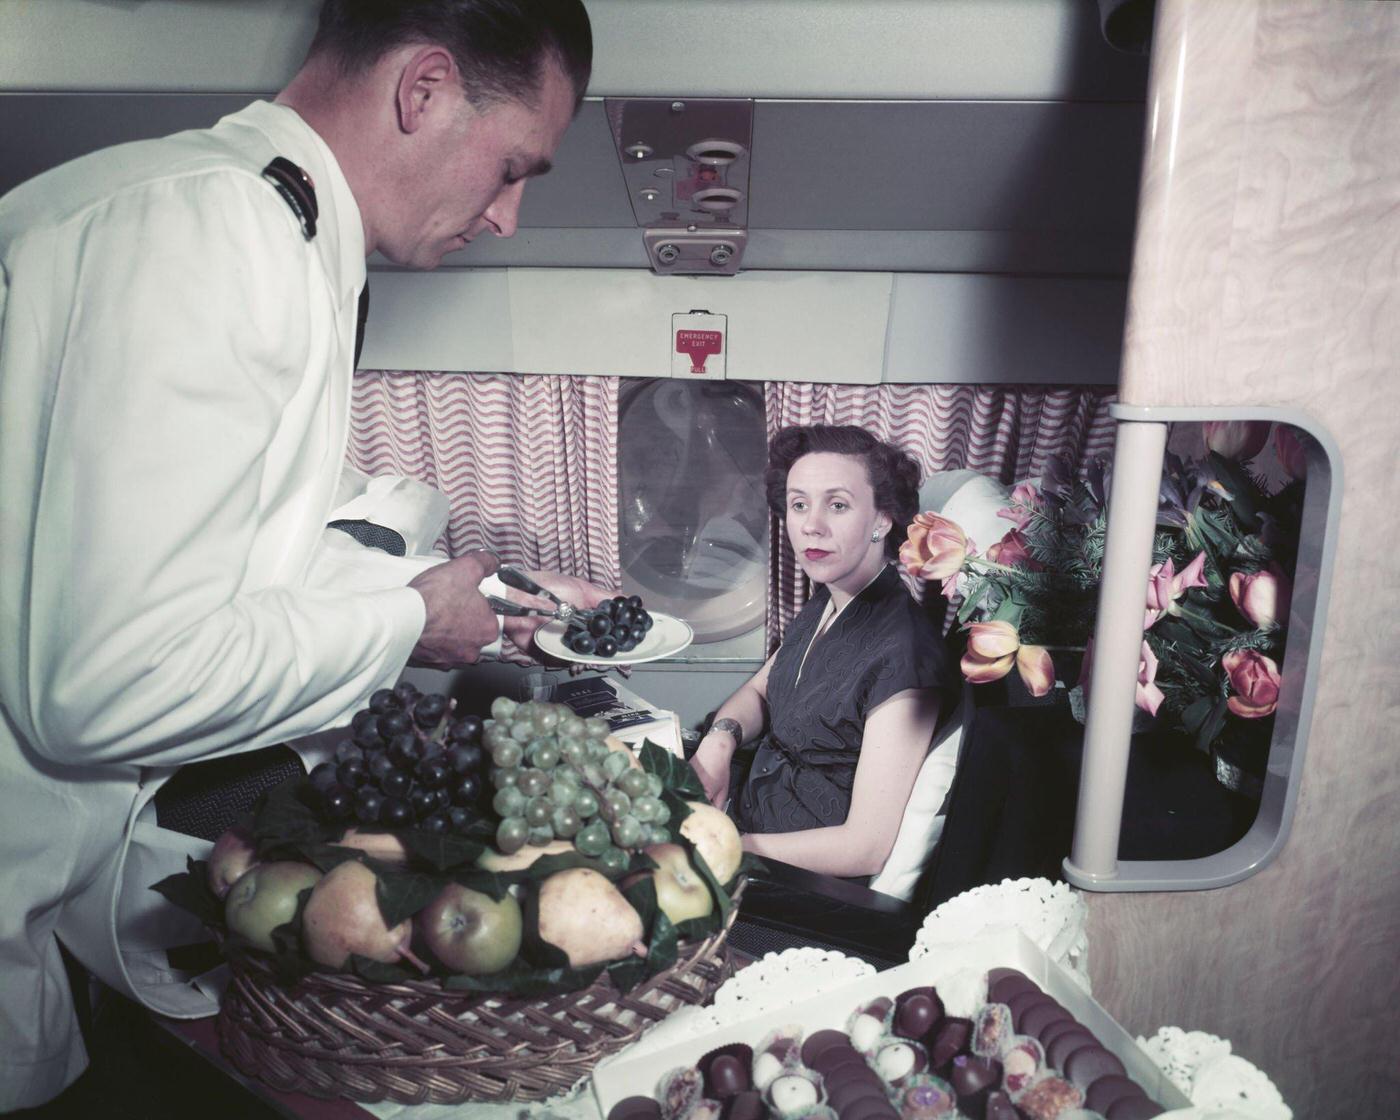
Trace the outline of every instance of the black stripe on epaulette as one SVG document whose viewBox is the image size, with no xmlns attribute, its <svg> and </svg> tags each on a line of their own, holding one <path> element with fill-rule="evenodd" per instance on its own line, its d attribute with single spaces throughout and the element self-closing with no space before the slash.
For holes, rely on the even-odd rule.
<svg viewBox="0 0 1400 1120">
<path fill-rule="evenodd" d="M 318 208 L 314 185 L 310 177 L 303 169 L 284 157 L 277 156 L 263 169 L 262 174 L 275 188 L 294 213 L 302 226 L 304 237 L 309 241 L 316 236 Z"/>
</svg>

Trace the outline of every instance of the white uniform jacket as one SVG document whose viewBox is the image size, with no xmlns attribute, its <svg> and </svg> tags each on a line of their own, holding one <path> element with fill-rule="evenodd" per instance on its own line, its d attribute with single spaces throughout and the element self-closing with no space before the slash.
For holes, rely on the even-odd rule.
<svg viewBox="0 0 1400 1120">
<path fill-rule="evenodd" d="M 365 572 L 349 553 L 322 544 L 345 454 L 358 294 L 367 276 L 361 215 L 332 153 L 294 111 L 257 102 L 208 129 L 104 150 L 41 175 L 0 200 L 0 888 L 0 1111 L 50 1098 L 82 1071 L 84 1060 L 55 938 L 107 982 L 171 1016 L 210 1015 L 215 1004 L 166 963 L 164 946 L 201 939 L 198 929 L 170 930 L 171 907 L 149 889 L 200 843 L 158 831 L 142 810 L 174 766 L 240 749 L 253 749 L 334 725 L 397 677 L 423 628 L 424 601 L 404 584 L 425 565 L 408 558 Z M 307 170 L 315 183 L 320 215 L 314 240 L 260 171 L 278 154 Z"/>
</svg>

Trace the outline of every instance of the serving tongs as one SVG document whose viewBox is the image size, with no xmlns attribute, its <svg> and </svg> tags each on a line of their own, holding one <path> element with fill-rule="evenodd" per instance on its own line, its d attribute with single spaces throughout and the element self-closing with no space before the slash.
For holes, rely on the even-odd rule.
<svg viewBox="0 0 1400 1120">
<path fill-rule="evenodd" d="M 500 566 L 495 574 L 509 587 L 534 595 L 546 598 L 556 605 L 552 608 L 531 607 L 500 597 L 492 595 L 485 597 L 494 614 L 514 617 L 541 616 L 566 622 L 577 620 L 587 621 L 595 612 L 577 607 L 561 599 L 552 592 L 537 583 L 521 571 L 507 566 Z"/>
</svg>

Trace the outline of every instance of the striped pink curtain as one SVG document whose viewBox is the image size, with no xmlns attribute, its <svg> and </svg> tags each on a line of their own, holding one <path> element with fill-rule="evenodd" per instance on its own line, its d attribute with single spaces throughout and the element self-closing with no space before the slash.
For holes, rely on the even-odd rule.
<svg viewBox="0 0 1400 1120">
<path fill-rule="evenodd" d="M 1114 434 L 1108 406 L 1115 397 L 1112 388 L 1052 388 L 1031 386 L 929 385 L 890 384 L 864 385 L 769 382 L 766 386 L 766 420 L 769 439 L 783 427 L 796 424 L 854 424 L 909 452 L 919 461 L 926 477 L 931 471 L 973 469 L 1008 483 L 1038 474 L 1052 457 L 1066 455 L 1082 470 L 1093 458 L 1111 457 Z M 775 650 L 788 623 L 810 596 L 810 586 L 796 563 L 781 525 L 774 519 L 766 625 L 767 647 Z"/>
<path fill-rule="evenodd" d="M 399 473 L 426 481 L 447 493 L 452 512 L 442 545 L 452 557 L 476 548 L 489 548 L 508 564 L 578 575 L 608 589 L 620 586 L 617 526 L 617 378 L 408 371 L 360 371 L 352 394 L 349 460 L 366 473 Z"/>
</svg>

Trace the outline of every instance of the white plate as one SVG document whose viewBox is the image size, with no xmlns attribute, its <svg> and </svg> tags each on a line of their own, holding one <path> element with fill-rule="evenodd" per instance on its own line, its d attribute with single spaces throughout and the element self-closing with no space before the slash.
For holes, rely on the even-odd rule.
<svg viewBox="0 0 1400 1120">
<path fill-rule="evenodd" d="M 601 658 L 595 654 L 583 655 L 568 649 L 562 642 L 568 626 L 562 621 L 553 621 L 536 631 L 535 643 L 542 651 L 559 660 L 589 665 L 636 664 L 674 656 L 689 646 L 693 639 L 693 630 L 684 621 L 660 612 L 648 611 L 653 621 L 652 628 L 631 652 L 617 654 L 610 658 Z"/>
</svg>

